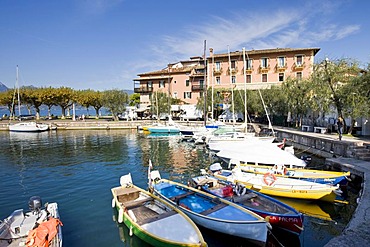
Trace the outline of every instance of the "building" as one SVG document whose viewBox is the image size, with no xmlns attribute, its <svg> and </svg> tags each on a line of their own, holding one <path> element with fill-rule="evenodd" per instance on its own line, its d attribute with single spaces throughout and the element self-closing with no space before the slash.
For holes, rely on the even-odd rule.
<svg viewBox="0 0 370 247">
<path fill-rule="evenodd" d="M 237 51 L 219 54 L 214 53 L 211 47 L 205 70 L 204 60 L 203 57 L 191 57 L 190 60 L 170 64 L 162 70 L 138 74 L 138 78 L 134 79 L 135 84 L 134 93 L 140 93 L 140 101 L 142 106 L 150 105 L 150 97 L 153 92 L 165 92 L 187 104 L 196 104 L 199 98 L 203 97 L 205 89 L 211 87 L 215 89 L 244 89 L 245 87 L 250 90 L 257 89 L 264 89 L 269 88 L 273 85 L 279 85 L 289 77 L 301 79 L 310 76 L 313 70 L 314 58 L 320 48 L 282 48 L 244 51 Z"/>
</svg>

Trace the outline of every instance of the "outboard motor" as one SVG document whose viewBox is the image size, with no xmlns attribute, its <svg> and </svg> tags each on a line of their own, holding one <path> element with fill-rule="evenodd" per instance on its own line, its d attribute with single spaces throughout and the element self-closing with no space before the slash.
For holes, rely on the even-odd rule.
<svg viewBox="0 0 370 247">
<path fill-rule="evenodd" d="M 29 209 L 33 212 L 39 212 L 42 206 L 42 201 L 40 197 L 38 196 L 33 196 L 29 199 L 28 206 L 29 204 Z"/>
</svg>

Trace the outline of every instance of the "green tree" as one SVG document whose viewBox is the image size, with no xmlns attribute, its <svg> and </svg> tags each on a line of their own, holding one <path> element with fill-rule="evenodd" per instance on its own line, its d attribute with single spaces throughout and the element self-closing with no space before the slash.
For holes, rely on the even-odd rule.
<svg viewBox="0 0 370 247">
<path fill-rule="evenodd" d="M 0 92 L 0 105 L 7 106 L 7 107 L 9 111 L 9 115 L 10 117 L 14 117 L 15 107 L 16 101 L 17 103 L 15 96 L 15 91 L 11 90 L 6 90 L 8 91 Z"/>
<path fill-rule="evenodd" d="M 108 90 L 103 92 L 103 98 L 102 96 L 103 101 L 103 105 L 111 112 L 113 117 L 115 121 L 118 121 L 118 114 L 123 112 L 125 111 L 125 107 L 128 102 L 128 94 L 125 92 L 121 90 L 115 89 L 111 90 Z"/>
<path fill-rule="evenodd" d="M 159 115 L 165 113 L 163 114 L 169 113 L 170 109 L 170 100 L 168 96 L 168 94 L 161 92 L 154 92 L 151 96 L 151 100 L 150 98 L 151 104 L 151 113 L 157 115 L 158 120 L 159 119 Z"/>
<path fill-rule="evenodd" d="M 48 107 L 48 116 L 50 119 L 51 115 L 51 109 L 52 107 L 57 105 L 58 97 L 57 89 L 50 87 L 46 88 L 41 88 L 42 92 L 42 103 Z"/>
<path fill-rule="evenodd" d="M 62 111 L 62 115 L 61 118 L 64 119 L 65 119 L 65 113 L 66 109 L 72 106 L 72 105 L 75 101 L 75 91 L 72 89 L 68 87 L 61 87 L 56 90 L 55 104 L 60 106 Z"/>
<path fill-rule="evenodd" d="M 129 96 L 129 105 L 131 106 L 135 106 L 140 104 L 140 95 L 139 93 L 135 93 Z"/>
</svg>

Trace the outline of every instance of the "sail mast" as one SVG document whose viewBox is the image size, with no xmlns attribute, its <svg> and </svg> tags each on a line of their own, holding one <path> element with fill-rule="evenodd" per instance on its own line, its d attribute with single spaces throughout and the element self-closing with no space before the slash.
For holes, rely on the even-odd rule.
<svg viewBox="0 0 370 247">
<path fill-rule="evenodd" d="M 206 56 L 206 40 L 204 40 L 204 52 L 203 56 L 204 66 L 204 82 L 203 87 L 204 105 L 204 126 L 206 126 L 207 118 L 207 85 L 206 80 L 207 76 L 207 72 L 206 67 L 207 69 Z"/>
<path fill-rule="evenodd" d="M 18 75 L 19 72 L 18 71 L 18 66 L 17 64 L 16 71 L 16 84 L 17 92 L 18 108 L 18 113 L 20 118 L 21 113 L 20 96 L 19 90 Z"/>
<path fill-rule="evenodd" d="M 232 81 L 231 60 L 229 47 L 228 45 L 228 50 L 229 66 L 230 80 L 230 84 L 232 96 L 232 101 L 231 99 L 232 107 L 233 125 L 235 125 L 235 121 L 234 106 L 234 99 L 233 86 Z"/>
<path fill-rule="evenodd" d="M 245 117 L 245 121 L 244 121 L 246 125 L 246 131 L 247 129 L 247 115 L 248 117 L 247 108 L 247 99 L 246 82 L 246 72 L 247 68 L 246 63 L 246 59 L 245 55 L 246 55 L 245 49 L 243 46 L 243 55 L 244 71 L 244 103 Z"/>
</svg>

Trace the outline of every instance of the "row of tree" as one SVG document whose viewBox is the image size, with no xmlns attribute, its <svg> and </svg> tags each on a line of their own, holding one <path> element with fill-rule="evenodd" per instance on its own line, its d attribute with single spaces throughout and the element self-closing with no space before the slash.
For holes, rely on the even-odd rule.
<svg viewBox="0 0 370 247">
<path fill-rule="evenodd" d="M 90 89 L 86 90 L 76 90 L 66 87 L 54 88 L 50 87 L 46 88 L 23 87 L 19 89 L 5 91 L 0 93 L 0 105 L 7 106 L 11 117 L 15 117 L 16 106 L 20 103 L 25 106 L 30 110 L 32 107 L 35 111 L 37 120 L 40 118 L 40 108 L 43 104 L 48 107 L 48 115 L 51 116 L 51 108 L 54 106 L 61 106 L 62 114 L 61 118 L 64 119 L 65 117 L 66 110 L 71 108 L 73 104 L 77 104 L 87 108 L 92 107 L 95 109 L 97 119 L 99 116 L 99 110 L 103 107 L 112 113 L 113 119 L 118 120 L 118 114 L 124 112 L 127 104 L 133 105 L 137 103 L 137 99 L 133 94 L 131 97 L 124 91 L 115 89 L 104 91 L 95 91 Z M 19 102 L 18 102 L 18 93 L 19 95 Z"/>
</svg>

